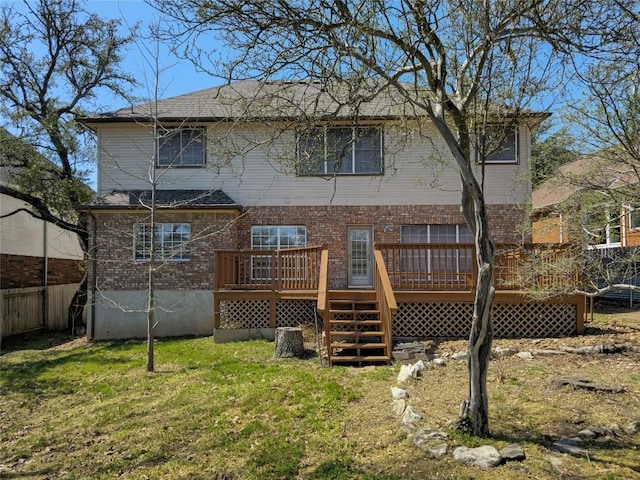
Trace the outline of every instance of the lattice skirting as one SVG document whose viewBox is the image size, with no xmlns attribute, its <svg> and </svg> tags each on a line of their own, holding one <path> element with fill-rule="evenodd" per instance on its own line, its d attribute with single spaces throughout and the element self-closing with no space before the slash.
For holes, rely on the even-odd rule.
<svg viewBox="0 0 640 480">
<path fill-rule="evenodd" d="M 220 301 L 220 329 L 246 329 L 269 328 L 270 308 L 269 300 L 240 300 L 236 301 Z M 276 327 L 295 326 L 313 324 L 315 320 L 316 308 L 316 302 L 307 300 L 276 300 Z"/>
<path fill-rule="evenodd" d="M 547 303 L 501 303 L 493 305 L 494 336 L 503 338 L 560 336 L 574 334 L 577 326 L 577 310 L 575 304 Z M 400 303 L 393 321 L 393 336 L 400 337 L 452 337 L 465 338 L 469 336 L 473 305 L 469 303 Z"/>
</svg>

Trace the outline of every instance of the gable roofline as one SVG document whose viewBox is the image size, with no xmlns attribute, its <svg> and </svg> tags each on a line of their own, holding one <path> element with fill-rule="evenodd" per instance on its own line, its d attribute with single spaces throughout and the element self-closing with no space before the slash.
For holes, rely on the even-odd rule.
<svg viewBox="0 0 640 480">
<path fill-rule="evenodd" d="M 393 120 L 408 118 L 423 118 L 426 114 L 416 112 L 416 108 L 392 87 L 371 79 L 357 87 L 337 82 L 327 84 L 311 81 L 271 81 L 244 80 L 151 102 L 144 103 L 108 112 L 91 114 L 79 120 L 87 126 L 109 123 L 153 122 L 154 118 L 161 122 L 170 123 L 189 122 L 193 123 L 283 121 L 298 121 L 305 118 L 318 122 L 334 120 L 352 120 L 356 118 L 360 121 Z M 502 106 L 496 109 L 501 116 L 512 118 L 516 115 L 524 119 L 526 124 L 535 125 L 548 117 L 551 113 L 527 111 L 514 112 L 508 107 Z M 417 96 L 429 94 L 425 91 L 415 91 Z"/>
</svg>

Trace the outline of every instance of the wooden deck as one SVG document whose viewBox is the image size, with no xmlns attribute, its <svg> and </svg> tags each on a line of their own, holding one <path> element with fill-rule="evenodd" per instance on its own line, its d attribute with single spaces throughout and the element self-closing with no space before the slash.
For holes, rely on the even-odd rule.
<svg viewBox="0 0 640 480">
<path fill-rule="evenodd" d="M 248 308 L 246 315 L 256 315 L 258 310 L 264 313 L 268 308 L 268 328 L 279 326 L 278 309 L 286 301 L 302 301 L 313 302 L 318 313 L 322 316 L 329 362 L 390 362 L 395 317 L 399 305 L 450 305 L 455 307 L 453 313 L 442 314 L 461 324 L 455 332 L 462 332 L 469 321 L 466 305 L 472 304 L 475 297 L 476 276 L 474 246 L 470 244 L 376 244 L 374 252 L 374 288 L 367 290 L 330 290 L 328 275 L 328 250 L 321 246 L 316 246 L 275 251 L 215 251 L 214 327 L 220 329 L 221 305 L 226 302 L 243 302 L 256 305 L 255 309 Z M 565 288 L 579 280 L 578 274 L 553 274 L 553 263 L 562 261 L 564 253 L 559 249 L 547 249 L 543 252 L 518 247 L 500 246 L 496 257 L 494 283 L 497 289 L 494 303 L 504 305 L 539 304 L 525 295 L 528 286 L 554 286 Z M 546 303 L 569 303 L 575 306 L 576 332 L 582 334 L 585 307 L 582 297 L 549 299 Z M 536 256 L 537 263 L 529 262 L 531 256 Z"/>
</svg>

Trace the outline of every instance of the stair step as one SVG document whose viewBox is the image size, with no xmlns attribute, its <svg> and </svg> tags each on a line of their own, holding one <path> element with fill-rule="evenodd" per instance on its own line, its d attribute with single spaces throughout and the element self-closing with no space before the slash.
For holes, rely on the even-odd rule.
<svg viewBox="0 0 640 480">
<path fill-rule="evenodd" d="M 356 356 L 341 356 L 331 357 L 331 363 L 346 362 L 389 362 L 391 357 L 384 355 L 380 356 L 374 355 L 358 355 Z"/>
<path fill-rule="evenodd" d="M 380 310 L 343 310 L 337 309 L 337 310 L 333 308 L 329 310 L 329 313 L 343 313 L 341 314 L 347 313 L 353 315 L 353 314 L 366 315 L 380 315 Z"/>
<path fill-rule="evenodd" d="M 381 325 L 382 321 L 378 319 L 359 320 L 349 319 L 330 319 L 329 322 L 332 325 L 338 325 L 336 324 L 345 325 Z"/>
<path fill-rule="evenodd" d="M 331 343 L 330 346 L 332 349 L 334 348 L 351 349 L 356 348 L 361 349 L 386 348 L 386 343 Z"/>
<path fill-rule="evenodd" d="M 356 336 L 367 337 L 374 336 L 379 337 L 385 334 L 381 331 L 365 331 L 361 332 L 353 331 L 340 331 L 332 330 L 329 335 L 336 336 Z"/>
</svg>

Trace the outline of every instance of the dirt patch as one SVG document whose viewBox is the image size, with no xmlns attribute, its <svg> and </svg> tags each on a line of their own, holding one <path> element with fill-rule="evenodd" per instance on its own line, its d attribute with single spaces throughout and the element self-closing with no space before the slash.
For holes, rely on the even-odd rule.
<svg viewBox="0 0 640 480">
<path fill-rule="evenodd" d="M 549 459 L 554 456 L 551 446 L 554 441 L 574 434 L 588 426 L 624 425 L 640 419 L 640 353 L 628 352 L 614 355 L 537 355 L 528 360 L 515 356 L 492 360 L 488 374 L 490 422 L 493 437 L 487 441 L 498 447 L 514 442 L 526 448 L 527 460 L 523 463 L 503 466 L 490 472 L 469 472 L 455 462 L 450 455 L 439 461 L 429 459 L 407 439 L 401 428 L 401 419 L 391 413 L 390 387 L 396 385 L 395 376 L 389 379 L 389 390 L 367 392 L 351 410 L 346 439 L 362 445 L 362 461 L 368 469 L 395 473 L 401 478 L 550 478 L 603 478 L 584 476 L 596 464 L 599 473 L 615 472 L 616 478 L 629 478 L 640 465 L 636 457 L 640 444 L 640 434 L 630 438 L 608 438 L 602 441 L 615 446 L 610 454 L 602 445 L 594 444 L 599 456 L 611 456 L 605 468 L 591 460 L 562 457 L 559 469 L 552 466 Z M 443 340 L 426 341 L 427 351 L 446 357 L 446 367 L 428 367 L 421 379 L 402 385 L 410 394 L 408 403 L 424 416 L 420 426 L 430 428 L 443 428 L 446 422 L 457 415 L 460 402 L 467 396 L 466 362 L 450 358 L 453 353 L 466 350 L 467 340 Z M 493 345 L 523 351 L 553 349 L 610 343 L 629 343 L 640 346 L 640 311 L 616 314 L 589 325 L 585 335 L 544 339 L 496 339 Z M 614 391 L 591 391 L 553 384 L 553 379 L 578 376 L 611 387 Z"/>
</svg>

